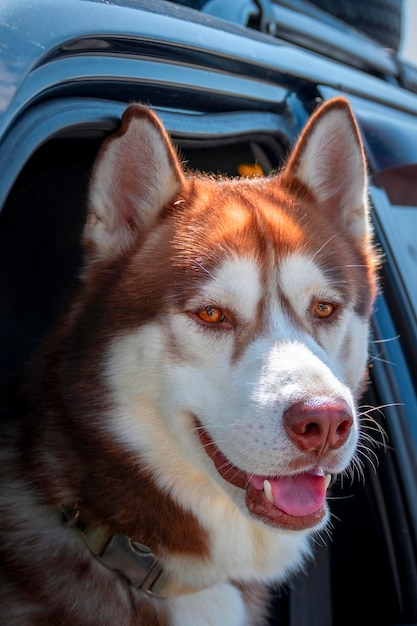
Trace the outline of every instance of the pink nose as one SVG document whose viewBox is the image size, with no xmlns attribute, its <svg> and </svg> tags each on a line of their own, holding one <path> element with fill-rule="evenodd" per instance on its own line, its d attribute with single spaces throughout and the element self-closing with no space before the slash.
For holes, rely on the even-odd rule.
<svg viewBox="0 0 417 626">
<path fill-rule="evenodd" d="M 290 406 L 285 412 L 283 418 L 285 427 L 289 437 L 301 451 L 312 452 L 322 455 L 328 450 L 334 450 L 340 448 L 348 439 L 353 423 L 353 418 L 350 410 L 344 400 L 323 399 L 319 398 L 310 402 L 301 401 Z"/>
</svg>

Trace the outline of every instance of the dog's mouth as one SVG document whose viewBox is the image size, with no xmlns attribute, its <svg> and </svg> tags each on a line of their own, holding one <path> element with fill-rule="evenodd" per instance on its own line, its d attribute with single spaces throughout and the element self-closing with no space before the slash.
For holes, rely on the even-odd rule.
<svg viewBox="0 0 417 626">
<path fill-rule="evenodd" d="M 217 447 L 206 431 L 199 424 L 198 429 L 199 436 L 206 452 L 213 462 L 222 478 L 231 484 L 246 491 L 246 506 L 253 516 L 272 526 L 292 530 L 302 530 L 314 527 L 322 520 L 326 513 L 326 492 L 331 478 L 330 474 L 325 475 L 324 471 L 320 468 L 298 473 L 293 475 L 275 476 L 267 476 L 248 473 L 233 465 Z"/>
</svg>

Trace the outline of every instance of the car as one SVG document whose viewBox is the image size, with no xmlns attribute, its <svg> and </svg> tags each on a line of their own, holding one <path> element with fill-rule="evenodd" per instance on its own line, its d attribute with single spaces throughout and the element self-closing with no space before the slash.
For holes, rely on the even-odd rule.
<svg viewBox="0 0 417 626">
<path fill-rule="evenodd" d="M 332 528 L 315 543 L 315 557 L 306 570 L 275 591 L 271 626 L 341 626 L 350 622 L 386 626 L 417 623 L 417 185 L 417 70 L 374 40 L 304 2 L 212 2 L 200 11 L 163 0 L 3 0 L 0 9 L 0 356 L 1 410 L 4 420 L 10 419 L 9 394 L 21 367 L 35 351 L 62 310 L 81 262 L 79 239 L 85 214 L 85 201 L 91 167 L 103 139 L 116 128 L 127 103 L 134 101 L 150 104 L 160 116 L 190 168 L 235 176 L 268 173 L 281 165 L 292 144 L 319 103 L 339 94 L 348 98 L 359 122 L 369 165 L 372 216 L 383 263 L 373 322 L 369 386 L 361 402 L 362 420 L 375 443 L 362 439 L 362 480 L 335 480 L 331 498 Z"/>
</svg>

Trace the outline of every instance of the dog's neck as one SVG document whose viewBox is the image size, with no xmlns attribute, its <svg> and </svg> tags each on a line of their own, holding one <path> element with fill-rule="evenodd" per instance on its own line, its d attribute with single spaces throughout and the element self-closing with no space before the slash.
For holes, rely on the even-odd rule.
<svg viewBox="0 0 417 626">
<path fill-rule="evenodd" d="M 152 552 L 150 548 L 121 534 L 111 534 L 105 525 L 92 526 L 85 521 L 77 507 L 69 505 L 64 507 L 62 511 L 65 525 L 81 535 L 84 541 L 91 552 L 104 566 L 121 574 L 137 589 L 156 597 L 170 597 L 198 591 L 202 588 L 182 585 L 166 572 L 158 559 Z"/>
</svg>

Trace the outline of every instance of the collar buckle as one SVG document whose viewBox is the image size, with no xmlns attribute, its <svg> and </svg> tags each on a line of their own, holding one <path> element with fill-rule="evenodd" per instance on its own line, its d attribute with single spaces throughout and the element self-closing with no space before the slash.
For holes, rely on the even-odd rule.
<svg viewBox="0 0 417 626">
<path fill-rule="evenodd" d="M 61 508 L 64 524 L 79 533 L 90 551 L 104 566 L 121 574 L 137 589 L 155 597 L 171 597 L 195 592 L 204 587 L 180 584 L 164 570 L 161 563 L 149 547 L 122 534 L 112 535 L 106 525 L 90 525 L 82 518 L 78 507 L 69 505 Z"/>
<path fill-rule="evenodd" d="M 75 530 L 82 536 L 88 548 L 100 562 L 109 569 L 117 571 L 127 578 L 134 587 L 153 596 L 165 597 L 176 593 L 175 587 L 166 575 L 160 562 L 147 546 L 124 535 L 120 534 L 111 535 L 105 526 L 91 526 L 83 520 L 77 507 L 68 505 L 62 508 L 63 520 L 66 526 Z"/>
<path fill-rule="evenodd" d="M 165 575 L 162 566 L 158 560 L 148 547 L 123 535 L 117 534 L 110 539 L 107 545 L 99 556 L 101 562 L 110 569 L 117 570 L 130 580 L 133 586 L 142 591 L 154 596 L 164 595 Z"/>
</svg>

